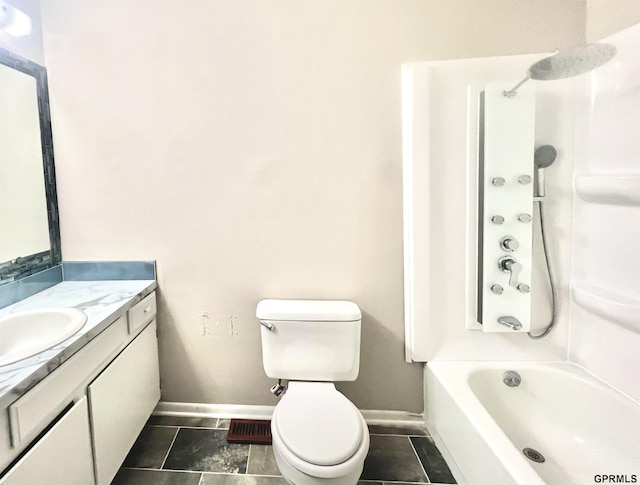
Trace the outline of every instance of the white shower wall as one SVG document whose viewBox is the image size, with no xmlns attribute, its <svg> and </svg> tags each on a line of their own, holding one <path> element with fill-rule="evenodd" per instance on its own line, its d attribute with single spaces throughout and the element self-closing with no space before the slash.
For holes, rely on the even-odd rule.
<svg viewBox="0 0 640 485">
<path fill-rule="evenodd" d="M 418 361 L 443 360 L 564 360 L 567 356 L 569 317 L 569 280 L 571 265 L 572 188 L 576 80 L 570 79 L 548 83 L 531 81 L 536 103 L 535 146 L 552 144 L 559 150 L 556 162 L 547 169 L 546 229 L 559 292 L 559 324 L 549 337 L 542 340 L 532 340 L 525 334 L 484 333 L 476 323 L 476 228 L 477 200 L 477 94 L 490 83 L 517 83 L 525 74 L 529 66 L 547 54 L 495 57 L 405 64 L 403 93 L 404 113 L 405 307 L 407 359 Z M 535 226 L 532 282 L 532 331 L 537 334 L 549 323 L 551 315 L 551 300 L 537 222 L 534 217 Z"/>
<path fill-rule="evenodd" d="M 569 345 L 569 359 L 578 363 L 635 399 L 640 400 L 640 254 L 638 247 L 640 234 L 640 24 L 604 39 L 618 48 L 618 54 L 613 61 L 591 73 L 586 87 L 589 94 L 581 102 L 576 124 L 575 173 L 576 194 L 574 212 L 573 263 L 571 278 L 573 296 Z"/>
</svg>

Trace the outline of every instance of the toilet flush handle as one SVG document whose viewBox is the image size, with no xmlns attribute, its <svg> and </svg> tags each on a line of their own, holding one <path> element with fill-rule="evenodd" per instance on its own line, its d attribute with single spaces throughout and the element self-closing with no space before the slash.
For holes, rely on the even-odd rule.
<svg viewBox="0 0 640 485">
<path fill-rule="evenodd" d="M 275 330 L 275 326 L 273 323 L 261 320 L 260 319 L 260 324 L 266 328 L 270 331 L 274 331 Z"/>
</svg>

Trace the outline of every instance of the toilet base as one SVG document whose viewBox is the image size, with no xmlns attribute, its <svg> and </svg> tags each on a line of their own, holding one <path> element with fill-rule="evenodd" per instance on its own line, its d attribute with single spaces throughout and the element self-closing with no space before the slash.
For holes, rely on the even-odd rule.
<svg viewBox="0 0 640 485">
<path fill-rule="evenodd" d="M 347 475 L 338 477 L 326 478 L 314 477 L 303 473 L 287 462 L 279 452 L 276 446 L 272 446 L 277 465 L 283 477 L 289 483 L 293 485 L 356 485 L 362 473 L 364 462 L 357 468 Z"/>
</svg>

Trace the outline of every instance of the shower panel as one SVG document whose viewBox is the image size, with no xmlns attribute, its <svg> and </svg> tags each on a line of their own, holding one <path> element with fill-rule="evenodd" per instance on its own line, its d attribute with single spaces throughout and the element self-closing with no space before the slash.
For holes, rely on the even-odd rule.
<svg viewBox="0 0 640 485">
<path fill-rule="evenodd" d="M 532 261 L 533 169 L 535 110 L 535 95 L 533 90 L 526 87 L 519 88 L 518 96 L 504 96 L 505 92 L 509 86 L 501 84 L 486 85 L 479 99 L 478 182 L 478 250 L 477 319 L 485 332 L 527 332 L 530 328 L 531 299 L 530 292 Z"/>
</svg>

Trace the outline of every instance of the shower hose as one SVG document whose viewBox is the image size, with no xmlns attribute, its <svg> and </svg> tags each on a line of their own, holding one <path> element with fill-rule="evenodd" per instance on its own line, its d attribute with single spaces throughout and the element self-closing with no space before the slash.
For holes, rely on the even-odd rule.
<svg viewBox="0 0 640 485">
<path fill-rule="evenodd" d="M 557 320 L 557 299 L 555 283 L 549 257 L 549 253 L 547 241 L 545 233 L 543 209 L 543 203 L 541 200 L 533 201 L 538 204 L 538 211 L 542 244 L 546 265 L 548 278 L 551 291 L 552 305 L 552 313 L 550 321 L 542 333 L 535 335 L 530 331 L 527 335 L 532 339 L 540 339 L 548 335 L 555 325 Z"/>
</svg>

